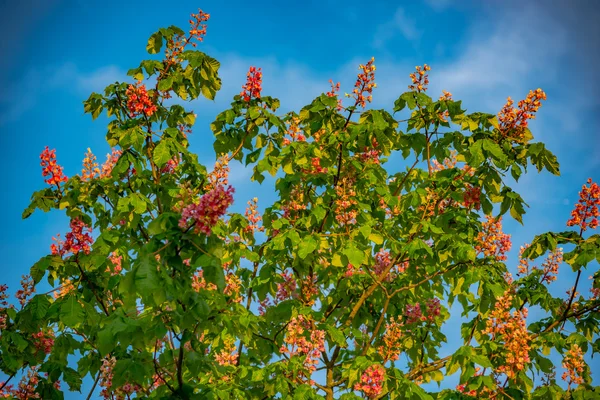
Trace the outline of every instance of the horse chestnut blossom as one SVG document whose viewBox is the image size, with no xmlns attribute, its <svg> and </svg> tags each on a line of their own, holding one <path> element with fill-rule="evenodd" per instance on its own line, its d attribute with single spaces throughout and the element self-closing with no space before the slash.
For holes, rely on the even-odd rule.
<svg viewBox="0 0 600 400">
<path fill-rule="evenodd" d="M 359 65 L 359 70 L 362 70 L 362 73 L 358 74 L 352 94 L 345 94 L 345 96 L 354 98 L 356 106 L 365 107 L 367 102 L 372 102 L 372 90 L 378 86 L 375 82 L 375 73 L 376 67 L 374 64 L 374 57 L 364 65 Z"/>
<path fill-rule="evenodd" d="M 111 176 L 112 170 L 114 166 L 117 162 L 123 151 L 115 149 L 112 149 L 112 153 L 111 154 L 107 154 L 107 159 L 105 163 L 103 164 L 100 172 L 99 175 L 100 178 L 106 178 Z"/>
<path fill-rule="evenodd" d="M 150 98 L 146 89 L 145 85 L 138 81 L 135 85 L 131 84 L 128 87 L 126 92 L 127 100 L 127 107 L 129 111 L 129 116 L 133 118 L 139 115 L 143 115 L 150 118 L 157 110 L 157 107 Z"/>
<path fill-rule="evenodd" d="M 383 384 L 385 380 L 385 368 L 379 364 L 375 364 L 368 367 L 363 373 L 359 382 L 354 385 L 354 390 L 363 392 L 364 395 L 368 398 L 374 398 L 381 394 L 383 388 Z"/>
<path fill-rule="evenodd" d="M 61 241 L 59 233 L 53 240 L 57 242 L 51 245 L 51 251 L 53 255 L 59 255 L 63 257 L 70 252 L 75 255 L 82 251 L 86 254 L 91 253 L 91 244 L 93 243 L 93 239 L 90 234 L 92 231 L 91 227 L 90 227 L 78 218 L 75 218 L 70 221 L 71 232 L 66 234 L 65 241 Z"/>
<path fill-rule="evenodd" d="M 430 71 L 431 67 L 424 63 L 423 67 L 417 65 L 415 68 L 417 72 L 409 75 L 413 83 L 407 87 L 412 91 L 416 91 L 418 93 L 426 91 L 429 83 L 428 75 L 426 72 Z"/>
<path fill-rule="evenodd" d="M 498 261 L 504 261 L 507 259 L 506 254 L 512 248 L 511 236 L 502 232 L 502 216 L 497 219 L 491 216 L 486 216 L 486 220 L 482 225 L 482 229 L 478 234 L 476 240 L 477 244 L 475 248 L 478 254 L 482 254 L 486 257 L 493 257 Z"/>
<path fill-rule="evenodd" d="M 499 127 L 501 134 L 505 137 L 510 137 L 520 139 L 524 137 L 525 131 L 528 125 L 528 119 L 535 119 L 535 114 L 541 106 L 541 101 L 546 99 L 546 93 L 539 88 L 534 91 L 530 91 L 525 100 L 519 101 L 517 110 L 513 107 L 514 102 L 509 96 L 506 103 L 498 115 Z"/>
<path fill-rule="evenodd" d="M 301 315 L 292 318 L 287 326 L 287 333 L 284 339 L 284 343 L 280 349 L 280 353 L 286 354 L 290 357 L 297 356 L 304 356 L 303 364 L 310 374 L 316 370 L 321 353 L 325 351 L 325 331 L 314 329 L 311 322 L 307 318 Z"/>
<path fill-rule="evenodd" d="M 511 314 L 512 302 L 514 298 L 509 289 L 500 297 L 497 300 L 489 318 L 486 322 L 486 328 L 483 333 L 491 335 L 493 341 L 504 341 L 504 359 L 495 370 L 496 373 L 502 374 L 506 374 L 507 378 L 514 379 L 519 371 L 524 370 L 525 366 L 530 363 L 529 352 L 531 340 L 531 336 L 527 330 L 526 319 L 528 312 L 527 308 L 523 307 L 519 310 L 515 311 Z"/>
<path fill-rule="evenodd" d="M 42 174 L 43 177 L 48 177 L 43 181 L 51 185 L 56 185 L 59 189 L 62 182 L 67 182 L 68 178 L 63 174 L 63 167 L 59 166 L 56 162 L 56 158 L 55 149 L 50 150 L 47 145 L 45 149 L 40 156 L 41 161 L 40 164 L 43 167 Z"/>
<path fill-rule="evenodd" d="M 208 236 L 210 235 L 219 218 L 225 214 L 228 208 L 233 202 L 233 198 L 234 188 L 229 185 L 226 189 L 222 186 L 217 186 L 216 188 L 203 195 L 198 204 L 191 204 L 185 207 L 182 211 L 179 226 L 183 229 L 189 229 L 191 219 L 195 233 L 202 233 Z"/>
<path fill-rule="evenodd" d="M 582 349 L 575 343 L 567 353 L 563 360 L 562 367 L 566 369 L 561 378 L 568 383 L 570 389 L 572 384 L 579 385 L 584 382 L 582 375 L 583 375 L 585 364 Z"/>
<path fill-rule="evenodd" d="M 261 68 L 257 68 L 252 66 L 247 74 L 247 80 L 246 84 L 242 86 L 242 91 L 240 94 L 244 101 L 249 102 L 253 98 L 259 99 L 261 97 L 262 85 L 262 75 Z"/>
<path fill-rule="evenodd" d="M 582 231 L 586 231 L 588 227 L 591 229 L 596 229 L 598 225 L 598 218 L 600 214 L 598 207 L 600 204 L 600 186 L 589 178 L 587 181 L 588 186 L 584 184 L 579 194 L 580 198 L 571 214 L 571 218 L 567 222 L 567 226 L 580 226 Z"/>
</svg>

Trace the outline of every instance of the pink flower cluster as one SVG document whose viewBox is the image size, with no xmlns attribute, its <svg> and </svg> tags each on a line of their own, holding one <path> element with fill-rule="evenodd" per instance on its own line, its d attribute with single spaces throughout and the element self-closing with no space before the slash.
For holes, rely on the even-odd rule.
<svg viewBox="0 0 600 400">
<path fill-rule="evenodd" d="M 440 314 L 441 310 L 440 300 L 436 298 L 427 300 L 425 304 L 426 310 L 426 315 L 423 315 L 423 312 L 421 308 L 421 304 L 417 303 L 413 305 L 407 305 L 406 308 L 405 315 L 407 318 L 406 323 L 409 324 L 418 322 L 423 321 L 434 322 Z"/>
<path fill-rule="evenodd" d="M 223 349 L 219 352 L 215 354 L 215 359 L 219 365 L 223 366 L 227 366 L 236 365 L 239 356 L 236 351 L 235 341 L 232 337 L 227 337 L 224 341 L 224 345 Z"/>
<path fill-rule="evenodd" d="M 288 272 L 284 272 L 279 275 L 283 280 L 283 282 L 277 284 L 277 288 L 276 299 L 279 301 L 283 301 L 289 299 L 296 298 L 297 296 L 296 289 L 297 291 L 297 284 L 295 279 L 292 273 Z"/>
<path fill-rule="evenodd" d="M 217 187 L 206 193 L 202 196 L 197 204 L 191 204 L 185 207 L 182 211 L 182 216 L 179 222 L 179 226 L 183 229 L 189 228 L 189 221 L 193 219 L 194 229 L 194 233 L 203 233 L 207 236 L 211 234 L 212 229 L 217 223 L 219 218 L 225 214 L 227 209 L 233 202 L 233 197 L 234 189 L 229 185 L 226 190 L 222 185 Z"/>
<path fill-rule="evenodd" d="M 368 367 L 363 373 L 359 382 L 354 385 L 354 390 L 363 392 L 363 394 L 369 398 L 373 398 L 377 397 L 381 393 L 383 389 L 383 385 L 385 378 L 385 368 L 379 364 L 375 364 Z"/>
<path fill-rule="evenodd" d="M 122 262 L 123 256 L 119 256 L 116 252 L 112 252 L 110 256 L 109 255 L 109 260 L 112 264 L 113 265 L 112 270 L 108 265 L 106 271 L 106 272 L 110 272 L 112 277 L 113 276 L 118 275 L 121 273 L 122 269 Z"/>
<path fill-rule="evenodd" d="M 90 253 L 93 240 L 90 234 L 93 230 L 91 228 L 78 218 L 75 218 L 70 221 L 71 232 L 66 234 L 66 239 L 64 242 L 57 238 L 53 238 L 57 243 L 51 245 L 51 251 L 53 255 L 59 255 L 62 257 L 70 252 L 76 254 L 82 251 L 86 254 Z"/>
<path fill-rule="evenodd" d="M 315 371 L 321 353 L 325 351 L 324 341 L 325 337 L 325 331 L 313 329 L 311 322 L 302 315 L 298 315 L 297 317 L 293 317 L 287 326 L 287 333 L 284 342 L 280 349 L 281 354 L 286 354 L 292 357 L 297 355 L 305 357 L 303 364 L 310 374 Z M 308 336 L 306 332 L 311 332 Z"/>
</svg>

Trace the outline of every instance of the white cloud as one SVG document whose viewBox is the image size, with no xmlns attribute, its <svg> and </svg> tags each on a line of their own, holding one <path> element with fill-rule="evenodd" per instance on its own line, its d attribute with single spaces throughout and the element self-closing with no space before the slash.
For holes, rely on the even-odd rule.
<svg viewBox="0 0 600 400">
<path fill-rule="evenodd" d="M 415 21 L 409 17 L 403 8 L 399 7 L 396 10 L 392 19 L 386 23 L 382 24 L 377 28 L 373 42 L 373 46 L 376 48 L 381 48 L 385 46 L 386 42 L 392 39 L 398 32 L 406 39 L 410 41 L 416 40 L 420 38 L 422 33 L 417 27 Z"/>
</svg>

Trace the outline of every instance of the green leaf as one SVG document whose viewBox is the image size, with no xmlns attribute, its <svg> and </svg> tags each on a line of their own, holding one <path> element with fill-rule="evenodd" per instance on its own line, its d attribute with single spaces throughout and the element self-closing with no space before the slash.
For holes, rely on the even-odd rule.
<svg viewBox="0 0 600 400">
<path fill-rule="evenodd" d="M 31 299 L 27 305 L 27 308 L 31 311 L 33 315 L 36 319 L 40 320 L 44 318 L 51 304 L 49 300 L 47 295 L 36 295 Z"/>
<path fill-rule="evenodd" d="M 162 46 L 163 36 L 160 32 L 155 32 L 157 33 L 152 34 L 148 40 L 147 44 L 146 49 L 149 54 L 157 54 L 160 50 Z"/>
<path fill-rule="evenodd" d="M 346 255 L 346 256 L 351 264 L 356 267 L 363 265 L 366 261 L 366 257 L 364 252 L 356 247 L 353 242 L 350 242 L 345 249 L 342 250 L 342 254 Z"/>
<path fill-rule="evenodd" d="M 59 314 L 60 321 L 67 326 L 73 328 L 84 322 L 85 316 L 84 310 L 82 306 L 79 302 L 76 295 L 72 294 L 63 299 L 60 309 Z"/>
<path fill-rule="evenodd" d="M 162 139 L 154 149 L 153 154 L 153 160 L 155 164 L 159 167 L 161 167 L 169 161 L 173 157 L 170 148 L 168 139 Z"/>
<path fill-rule="evenodd" d="M 309 254 L 315 251 L 317 247 L 317 241 L 311 236 L 305 236 L 299 244 L 298 255 L 301 259 L 305 259 L 308 255 Z"/>
</svg>

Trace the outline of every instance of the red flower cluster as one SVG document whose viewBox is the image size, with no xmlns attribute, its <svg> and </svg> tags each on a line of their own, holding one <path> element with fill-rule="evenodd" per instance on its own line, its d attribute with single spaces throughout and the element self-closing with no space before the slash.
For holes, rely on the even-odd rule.
<svg viewBox="0 0 600 400">
<path fill-rule="evenodd" d="M 7 316 L 6 309 L 10 308 L 14 306 L 9 306 L 7 300 L 10 296 L 6 293 L 9 287 L 5 284 L 1 284 L 0 287 L 0 330 L 6 329 L 6 324 Z"/>
<path fill-rule="evenodd" d="M 541 106 L 541 100 L 546 100 L 546 95 L 542 89 L 539 88 L 534 91 L 530 91 L 525 100 L 519 101 L 517 110 L 513 107 L 514 102 L 509 96 L 507 102 L 499 113 L 498 115 L 499 123 L 499 129 L 504 137 L 514 137 L 520 139 L 524 136 L 524 132 L 528 125 L 528 119 L 535 119 L 535 114 Z"/>
<path fill-rule="evenodd" d="M 133 118 L 142 114 L 149 117 L 157 111 L 157 107 L 153 102 L 148 95 L 145 85 L 138 81 L 135 86 L 130 84 L 126 92 L 127 100 L 127 108 L 129 109 L 130 117 Z"/>
<path fill-rule="evenodd" d="M 381 393 L 383 389 L 383 385 L 385 378 L 385 368 L 379 364 L 375 364 L 368 367 L 361 376 L 360 382 L 354 385 L 354 390 L 363 392 L 365 396 L 369 398 L 373 398 L 377 397 Z"/>
<path fill-rule="evenodd" d="M 365 107 L 367 102 L 372 102 L 372 90 L 377 87 L 375 80 L 375 73 L 376 68 L 374 64 L 374 57 L 365 65 L 359 65 L 359 69 L 363 71 L 362 73 L 358 74 L 357 80 L 355 84 L 355 88 L 353 90 L 352 95 L 346 94 L 346 97 L 351 97 L 355 99 L 355 105 L 358 106 Z M 367 96 L 364 96 L 366 92 Z"/>
<path fill-rule="evenodd" d="M 183 229 L 187 229 L 189 225 L 189 220 L 194 220 L 194 233 L 203 233 L 207 236 L 211 234 L 212 227 L 215 226 L 221 216 L 225 215 L 227 209 L 233 202 L 234 187 L 228 186 L 226 190 L 224 186 L 217 186 L 216 188 L 204 194 L 200 199 L 199 204 L 191 204 L 185 207 L 182 211 L 182 216 L 179 222 L 179 226 Z"/>
<path fill-rule="evenodd" d="M 242 91 L 239 95 L 245 100 L 243 101 L 249 102 L 253 98 L 257 98 L 257 99 L 261 97 L 262 83 L 262 75 L 261 68 L 250 67 L 249 72 L 247 74 L 247 83 L 242 86 Z"/>
<path fill-rule="evenodd" d="M 580 226 L 583 232 L 588 228 L 594 229 L 598 227 L 598 218 L 600 215 L 598 207 L 600 204 L 600 186 L 589 178 L 586 183 L 590 186 L 583 185 L 579 194 L 580 198 L 571 214 L 571 218 L 567 222 L 567 226 Z"/>
<path fill-rule="evenodd" d="M 413 84 L 408 86 L 410 90 L 418 92 L 425 92 L 429 83 L 428 74 L 425 73 L 432 69 L 426 64 L 424 64 L 423 67 L 417 65 L 415 68 L 417 72 L 409 75 L 412 80 Z"/>
<path fill-rule="evenodd" d="M 295 298 L 299 297 L 296 292 L 297 288 L 297 284 L 295 279 L 292 273 L 288 272 L 284 272 L 279 275 L 283 280 L 283 282 L 277 284 L 276 300 L 283 301 L 287 299 Z"/>
<path fill-rule="evenodd" d="M 53 255 L 59 255 L 62 257 L 70 252 L 76 254 L 82 251 L 86 254 L 89 254 L 91 250 L 91 244 L 93 243 L 93 239 L 90 234 L 93 230 L 91 228 L 78 218 L 75 218 L 70 221 L 71 232 L 66 234 L 66 239 L 64 242 L 59 239 L 60 235 L 57 235 L 58 238 L 53 238 L 57 243 L 51 245 L 51 251 Z"/>
<path fill-rule="evenodd" d="M 40 156 L 42 169 L 42 176 L 47 177 L 44 181 L 51 185 L 55 185 L 60 188 L 60 182 L 67 182 L 68 178 L 63 174 L 63 167 L 57 165 L 56 160 L 55 149 L 50 150 L 47 145 L 45 149 Z"/>
<path fill-rule="evenodd" d="M 22 289 L 18 290 L 15 295 L 19 302 L 22 307 L 27 303 L 28 297 L 35 293 L 35 284 L 31 276 L 27 275 L 23 275 L 21 281 L 21 285 Z"/>
<path fill-rule="evenodd" d="M 54 345 L 54 331 L 43 332 L 45 331 L 41 331 L 37 333 L 32 335 L 34 341 L 34 345 L 37 351 L 41 351 L 40 350 L 44 352 L 44 354 L 48 354 L 51 352 Z"/>
</svg>

